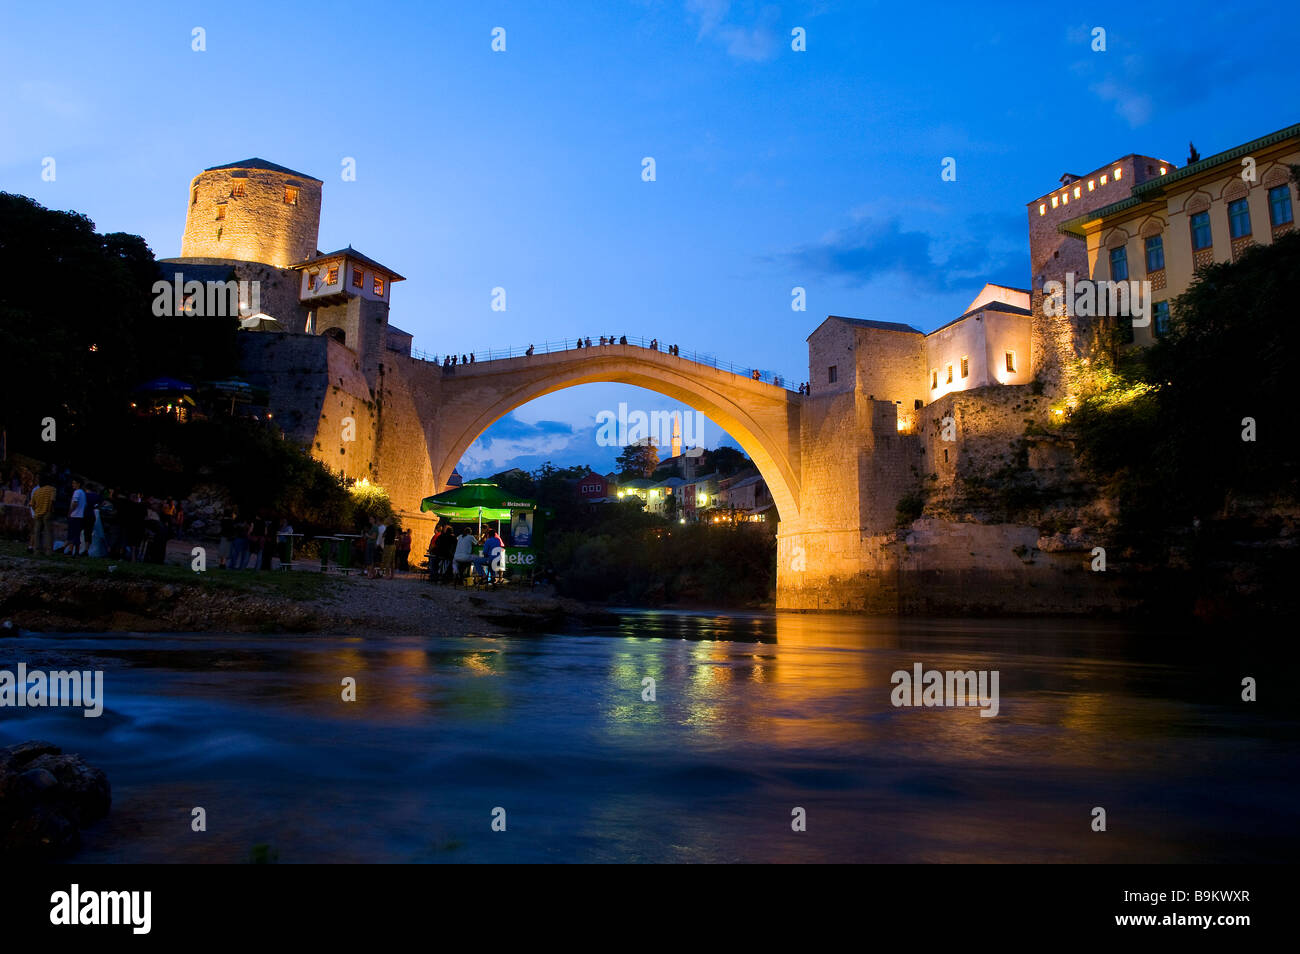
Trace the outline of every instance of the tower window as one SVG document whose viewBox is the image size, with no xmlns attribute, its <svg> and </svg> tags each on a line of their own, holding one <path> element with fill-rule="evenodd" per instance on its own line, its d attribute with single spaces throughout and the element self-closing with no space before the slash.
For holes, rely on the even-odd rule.
<svg viewBox="0 0 1300 954">
<path fill-rule="evenodd" d="M 952 364 L 948 364 L 946 367 L 946 383 L 950 384 L 953 383 L 954 377 L 954 369 Z"/>
<path fill-rule="evenodd" d="M 316 286 L 319 272 L 315 270 L 307 272 L 307 287 L 308 291 L 314 290 Z"/>
<path fill-rule="evenodd" d="M 967 356 L 963 356 L 960 361 L 961 371 L 961 376 L 963 379 L 969 377 L 969 359 Z"/>
<path fill-rule="evenodd" d="M 828 382 L 833 384 L 837 382 L 837 366 L 828 366 Z"/>
<path fill-rule="evenodd" d="M 1052 208 L 1057 208 L 1059 204 L 1059 200 L 1056 196 L 1052 196 L 1051 202 Z"/>
<path fill-rule="evenodd" d="M 1040 216 L 1045 215 L 1046 209 L 1046 203 L 1040 203 L 1039 208 L 1039 212 Z"/>
<path fill-rule="evenodd" d="M 932 389 L 938 389 L 938 369 L 932 369 Z"/>
<path fill-rule="evenodd" d="M 1122 177 L 1122 170 L 1120 167 L 1116 167 L 1113 172 L 1113 174 L 1115 181 L 1119 181 Z"/>
<path fill-rule="evenodd" d="M 284 203 L 290 205 L 298 205 L 299 188 L 292 186 L 286 186 L 284 194 Z"/>
<path fill-rule="evenodd" d="M 237 179 L 232 184 L 231 197 L 245 197 L 246 183 L 244 179 Z"/>
<path fill-rule="evenodd" d="M 1145 239 L 1146 267 L 1148 273 L 1159 271 L 1165 268 L 1165 262 L 1164 258 L 1162 236 L 1158 235 Z"/>
<path fill-rule="evenodd" d="M 216 220 L 221 221 L 225 219 L 226 215 L 226 206 L 224 204 L 216 206 Z"/>
<path fill-rule="evenodd" d="M 1102 174 L 1099 179 L 1099 183 L 1103 186 L 1108 183 L 1108 177 L 1106 174 Z"/>
<path fill-rule="evenodd" d="M 1268 195 L 1271 223 L 1274 227 L 1290 223 L 1293 219 L 1292 208 L 1289 185 L 1283 184 L 1269 190 Z"/>
<path fill-rule="evenodd" d="M 356 288 L 364 288 L 364 270 L 354 268 L 352 275 L 352 286 Z"/>
<path fill-rule="evenodd" d="M 1251 225 L 1247 199 L 1243 198 L 1230 202 L 1228 208 L 1231 238 L 1238 238 L 1251 235 Z"/>
<path fill-rule="evenodd" d="M 1212 235 L 1208 210 L 1192 214 L 1190 221 L 1190 225 L 1192 236 L 1192 245 L 1194 250 L 1200 250 L 1212 247 Z"/>
<path fill-rule="evenodd" d="M 197 186 L 192 189 L 192 205 L 197 204 L 199 198 Z"/>
<path fill-rule="evenodd" d="M 1014 351 L 1009 350 L 1005 352 L 1005 363 L 1006 371 L 1010 373 L 1016 373 L 1016 356 Z"/>
<path fill-rule="evenodd" d="M 381 297 L 384 293 L 384 278 L 376 273 L 373 282 L 373 293 Z"/>
<path fill-rule="evenodd" d="M 1074 198 L 1078 199 L 1081 198 L 1081 191 L 1082 187 L 1076 186 L 1074 189 Z"/>
<path fill-rule="evenodd" d="M 339 266 L 333 265 L 328 268 L 325 284 L 330 286 L 334 285 L 338 282 Z"/>
<path fill-rule="evenodd" d="M 1090 192 L 1095 190 L 1095 186 L 1096 182 L 1094 179 L 1089 179 L 1087 185 L 1089 193 Z"/>
</svg>

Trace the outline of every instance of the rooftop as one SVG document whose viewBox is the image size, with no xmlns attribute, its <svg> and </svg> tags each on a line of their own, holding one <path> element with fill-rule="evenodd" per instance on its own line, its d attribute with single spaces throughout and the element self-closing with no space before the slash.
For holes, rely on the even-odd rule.
<svg viewBox="0 0 1300 954">
<path fill-rule="evenodd" d="M 290 265 L 291 268 L 300 268 L 319 263 L 329 259 L 345 256 L 386 274 L 394 281 L 401 281 L 406 279 L 402 276 L 386 266 L 348 246 L 347 248 L 327 253 L 320 253 L 319 249 L 315 256 L 306 260 Z"/>
<path fill-rule="evenodd" d="M 1031 310 L 1012 305 L 1003 302 L 993 301 L 968 312 L 942 325 L 930 332 L 927 336 L 935 334 L 942 330 L 958 323 L 968 318 L 986 311 L 990 311 L 1019 316 L 1032 316 Z"/>
<path fill-rule="evenodd" d="M 921 335 L 921 331 L 909 325 L 900 323 L 880 321 L 876 320 L 851 318 L 837 315 L 828 315 L 826 320 L 835 320 L 847 322 L 855 326 L 887 331 Z M 807 337 L 811 338 L 811 334 Z"/>
<path fill-rule="evenodd" d="M 204 172 L 234 169 L 254 169 L 278 172 L 317 182 L 323 182 L 314 177 L 259 158 L 252 158 L 247 160 L 206 168 Z"/>
</svg>

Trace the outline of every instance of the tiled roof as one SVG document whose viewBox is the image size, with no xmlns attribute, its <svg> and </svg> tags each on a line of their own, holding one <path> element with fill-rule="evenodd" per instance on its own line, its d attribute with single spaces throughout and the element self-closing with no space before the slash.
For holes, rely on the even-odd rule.
<svg viewBox="0 0 1300 954">
<path fill-rule="evenodd" d="M 257 169 L 278 172 L 317 182 L 323 182 L 314 177 L 259 158 L 252 158 L 245 160 L 207 168 L 203 171 L 217 171 L 231 169 Z"/>
<path fill-rule="evenodd" d="M 290 268 L 299 268 L 319 263 L 330 258 L 346 256 L 372 268 L 383 272 L 394 281 L 401 281 L 406 279 L 390 268 L 348 246 L 347 248 L 338 250 L 328 253 L 319 253 L 312 258 L 291 265 Z"/>
</svg>

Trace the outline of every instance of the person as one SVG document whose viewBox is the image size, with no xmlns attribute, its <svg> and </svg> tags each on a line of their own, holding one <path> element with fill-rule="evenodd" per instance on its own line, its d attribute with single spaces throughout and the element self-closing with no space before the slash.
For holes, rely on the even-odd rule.
<svg viewBox="0 0 1300 954">
<path fill-rule="evenodd" d="M 90 557 L 99 559 L 108 556 L 108 538 L 103 519 L 104 506 L 108 499 L 106 495 L 100 498 L 93 507 L 94 521 L 88 553 Z"/>
<path fill-rule="evenodd" d="M 497 563 L 499 562 L 498 555 L 504 548 L 503 542 L 495 530 L 489 530 L 484 539 L 483 548 L 483 559 L 489 585 L 504 581 L 504 568 L 498 576 Z"/>
<path fill-rule="evenodd" d="M 249 522 L 243 518 L 237 511 L 232 511 L 231 530 L 232 534 L 229 565 L 231 569 L 240 570 L 246 569 L 248 560 L 249 534 Z"/>
<path fill-rule="evenodd" d="M 404 529 L 397 541 L 397 568 L 403 572 L 408 572 L 410 568 L 409 563 L 409 556 L 412 545 L 412 534 L 410 529 Z"/>
<path fill-rule="evenodd" d="M 120 498 L 116 489 L 107 489 L 99 507 L 99 516 L 103 524 L 107 556 L 114 559 L 120 557 L 121 547 L 121 513 L 119 508 Z"/>
<path fill-rule="evenodd" d="M 626 335 L 622 335 L 624 336 L 620 336 L 619 342 L 622 346 L 627 344 L 627 339 Z"/>
<path fill-rule="evenodd" d="M 396 560 L 397 538 L 398 534 L 395 522 L 385 525 L 383 540 L 382 560 L 380 577 L 393 579 Z"/>
<path fill-rule="evenodd" d="M 472 565 L 473 557 L 474 537 L 467 527 L 456 541 L 456 546 L 453 556 L 453 582 L 457 583 L 462 580 L 465 569 Z"/>
<path fill-rule="evenodd" d="M 377 520 L 373 529 L 374 536 L 373 540 L 372 563 L 371 578 L 377 578 L 382 575 L 383 569 L 384 549 L 387 527 L 382 521 Z"/>
<path fill-rule="evenodd" d="M 144 554 L 143 546 L 145 534 L 146 508 L 142 493 L 138 491 L 129 496 L 123 503 L 122 518 L 124 548 L 128 553 L 127 558 L 132 562 L 141 562 Z"/>
<path fill-rule="evenodd" d="M 182 501 L 172 499 L 171 503 L 173 514 L 172 524 L 171 524 L 174 536 L 178 538 L 183 534 L 184 530 L 185 515 Z"/>
<path fill-rule="evenodd" d="M 435 547 L 435 554 L 438 559 L 438 577 L 440 581 L 448 582 L 453 580 L 453 563 L 457 546 L 457 537 L 451 524 L 447 523 L 443 526 L 441 534 Z"/>
<path fill-rule="evenodd" d="M 590 337 L 585 338 L 585 348 L 592 348 L 592 342 Z"/>
<path fill-rule="evenodd" d="M 462 354 L 460 361 L 461 364 L 467 364 L 469 363 L 468 359 L 466 355 Z"/>
<path fill-rule="evenodd" d="M 583 342 L 581 336 L 576 341 L 575 348 L 579 349 L 583 348 Z"/>
<path fill-rule="evenodd" d="M 69 505 L 67 527 L 67 540 L 63 552 L 67 555 L 75 557 L 80 554 L 86 513 L 87 497 L 79 479 L 74 477 L 71 482 L 72 492 Z"/>
<path fill-rule="evenodd" d="M 226 569 L 231 556 L 232 545 L 234 537 L 234 511 L 228 508 L 223 511 L 219 524 L 219 545 L 218 550 L 219 568 Z"/>
<path fill-rule="evenodd" d="M 266 538 L 266 521 L 260 517 L 256 517 L 249 523 L 248 538 L 248 559 L 255 571 L 261 569 L 261 560 Z"/>
<path fill-rule="evenodd" d="M 30 499 L 30 506 L 33 522 L 31 542 L 28 548 L 29 552 L 51 553 L 53 546 L 53 509 L 56 492 L 51 475 L 45 473 L 34 487 Z"/>
<path fill-rule="evenodd" d="M 531 343 L 526 350 L 526 356 L 532 356 L 534 353 L 534 347 Z"/>
</svg>

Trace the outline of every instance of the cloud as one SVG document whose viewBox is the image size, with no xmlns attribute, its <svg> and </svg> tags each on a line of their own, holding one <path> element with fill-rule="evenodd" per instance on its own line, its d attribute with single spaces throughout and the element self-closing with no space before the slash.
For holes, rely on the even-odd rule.
<svg viewBox="0 0 1300 954">
<path fill-rule="evenodd" d="M 707 39 L 720 43 L 729 55 L 736 59 L 757 62 L 766 61 L 776 54 L 782 39 L 776 26 L 780 18 L 780 10 L 774 6 L 764 6 L 755 14 L 751 5 L 740 15 L 733 18 L 730 0 L 686 0 L 686 11 L 691 18 L 697 21 L 697 42 Z"/>
<path fill-rule="evenodd" d="M 860 218 L 849 226 L 831 232 L 820 239 L 774 258 L 794 270 L 838 278 L 850 286 L 861 286 L 879 278 L 895 276 L 905 279 L 922 293 L 945 293 L 967 288 L 994 273 L 1006 273 L 1016 240 L 1023 244 L 1024 223 L 1009 217 L 982 217 L 950 233 L 973 235 L 979 238 L 942 246 L 929 232 L 904 229 L 898 218 Z"/>
<path fill-rule="evenodd" d="M 570 424 L 557 421 L 524 422 L 512 412 L 504 416 L 489 427 L 470 447 L 462 457 L 459 468 L 462 475 L 487 475 L 517 466 L 522 466 L 535 459 L 539 461 L 561 456 L 567 459 L 571 451 L 578 450 L 584 445 L 594 448 L 594 428 L 579 430 Z"/>
</svg>

